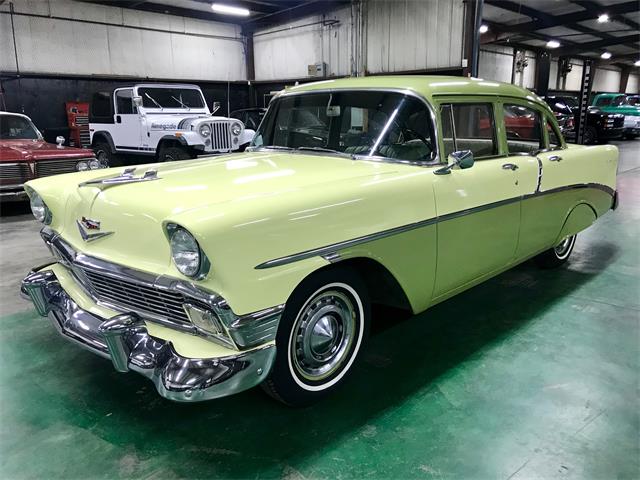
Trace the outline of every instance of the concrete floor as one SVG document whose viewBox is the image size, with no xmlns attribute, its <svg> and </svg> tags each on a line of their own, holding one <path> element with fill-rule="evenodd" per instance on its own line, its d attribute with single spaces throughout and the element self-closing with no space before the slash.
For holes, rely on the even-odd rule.
<svg viewBox="0 0 640 480">
<path fill-rule="evenodd" d="M 638 237 L 640 217 L 640 141 L 619 143 L 622 158 L 619 170 L 620 207 L 580 236 L 568 267 L 554 271 L 540 271 L 530 264 L 523 265 L 417 316 L 403 319 L 395 312 L 377 311 L 377 333 L 373 335 L 363 362 L 339 394 L 312 408 L 294 411 L 271 401 L 258 388 L 230 398 L 199 404 L 177 404 L 162 400 L 146 380 L 135 374 L 117 374 L 109 363 L 66 342 L 17 295 L 18 283 L 28 269 L 48 256 L 37 235 L 38 227 L 23 207 L 7 207 L 0 223 L 0 416 L 0 477 L 5 478 L 174 478 L 181 477 L 270 478 L 347 478 L 616 479 L 640 477 L 640 332 L 640 265 Z"/>
</svg>

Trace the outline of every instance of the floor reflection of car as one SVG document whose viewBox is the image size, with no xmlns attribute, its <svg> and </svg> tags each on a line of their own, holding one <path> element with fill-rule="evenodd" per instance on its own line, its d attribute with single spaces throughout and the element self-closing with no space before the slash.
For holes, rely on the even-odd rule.
<svg viewBox="0 0 640 480">
<path fill-rule="evenodd" d="M 587 118 L 583 142 L 587 144 L 599 143 L 609 139 L 616 139 L 622 137 L 623 133 L 624 115 L 604 112 L 598 107 L 589 106 L 587 113 Z M 574 126 L 577 125 L 579 113 L 579 106 L 577 98 L 569 96 L 553 95 L 545 97 L 545 100 L 556 116 L 571 114 L 573 119 Z M 565 137 L 572 142 L 576 138 L 575 127 L 564 132 Z"/>
<path fill-rule="evenodd" d="M 23 185 L 27 180 L 58 174 L 100 168 L 104 168 L 95 158 L 91 150 L 61 146 L 65 138 L 59 137 L 59 145 L 47 143 L 27 115 L 7 112 L 0 112 L 0 200 L 4 202 L 14 200 L 27 200 Z"/>
</svg>

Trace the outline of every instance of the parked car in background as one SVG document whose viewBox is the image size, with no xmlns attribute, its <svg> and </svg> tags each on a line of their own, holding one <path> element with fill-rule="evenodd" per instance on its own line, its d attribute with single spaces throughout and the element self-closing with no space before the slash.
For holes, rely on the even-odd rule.
<svg viewBox="0 0 640 480">
<path fill-rule="evenodd" d="M 58 260 L 35 270 L 24 279 L 21 290 L 32 300 L 40 315 L 49 316 L 61 334 L 112 362 L 118 372 L 135 371 L 151 379 L 161 396 L 178 401 L 197 401 L 226 396 L 260 384 L 275 398 L 290 405 L 309 405 L 335 390 L 352 370 L 365 344 L 371 321 L 371 304 L 379 303 L 421 312 L 532 257 L 543 268 L 559 267 L 569 259 L 578 234 L 617 205 L 616 183 L 617 147 L 567 145 L 547 104 L 534 94 L 515 85 L 446 76 L 380 76 L 324 81 L 287 89 L 274 98 L 247 153 L 222 157 L 65 176 L 63 181 L 35 180 L 26 184 L 34 215 L 44 225 L 41 234 Z M 515 111 L 531 123 L 512 137 L 506 135 L 505 113 Z"/>
<path fill-rule="evenodd" d="M 624 125 L 623 134 L 625 138 L 635 138 L 640 135 L 640 106 L 630 104 L 625 94 L 607 93 L 601 93 L 595 95 L 592 100 L 591 104 L 601 109 L 603 112 L 624 115 Z"/>
<path fill-rule="evenodd" d="M 21 200 L 28 198 L 22 186 L 27 180 L 65 173 L 104 168 L 108 166 L 97 161 L 92 151 L 88 149 L 73 148 L 63 146 L 64 138 L 58 136 L 58 145 L 45 142 L 40 132 L 26 115 L 0 111 L 0 201 Z"/>
<path fill-rule="evenodd" d="M 623 134 L 624 115 L 604 112 L 598 107 L 589 106 L 587 112 L 586 124 L 584 132 L 584 143 L 589 144 L 600 143 L 610 139 L 614 139 L 621 138 Z M 563 133 L 568 140 L 574 141 L 576 137 L 575 126 L 578 122 L 579 108 L 576 97 L 557 95 L 545 96 L 545 100 L 556 116 L 565 116 L 570 114 L 573 119 L 573 128 L 568 130 Z"/>
<path fill-rule="evenodd" d="M 639 106 L 640 104 L 640 95 L 629 95 L 627 96 L 628 102 L 629 104 L 633 106 Z"/>
<path fill-rule="evenodd" d="M 139 155 L 142 161 L 168 161 L 190 159 L 202 154 L 230 153 L 246 147 L 253 137 L 254 131 L 246 128 L 241 121 L 211 114 L 200 88 L 195 85 L 171 84 L 137 84 L 132 86 L 116 88 L 112 91 L 95 93 L 90 108 L 89 127 L 92 147 L 98 159 L 108 161 L 112 166 L 121 163 L 121 155 Z"/>
<path fill-rule="evenodd" d="M 266 108 L 256 107 L 251 108 L 236 110 L 231 112 L 230 117 L 235 118 L 243 122 L 246 128 L 254 130 L 257 130 L 267 110 Z"/>
</svg>

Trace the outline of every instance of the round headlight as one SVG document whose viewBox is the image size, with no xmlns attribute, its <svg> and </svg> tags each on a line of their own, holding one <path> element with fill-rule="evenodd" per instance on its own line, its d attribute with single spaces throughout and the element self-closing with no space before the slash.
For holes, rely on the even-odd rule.
<svg viewBox="0 0 640 480">
<path fill-rule="evenodd" d="M 231 131 L 233 135 L 238 136 L 242 131 L 242 125 L 238 122 L 234 122 L 231 126 Z"/>
<path fill-rule="evenodd" d="M 200 273 L 201 261 L 202 258 L 199 246 L 196 240 L 188 231 L 183 228 L 177 226 L 171 231 L 170 242 L 171 252 L 173 261 L 179 271 L 184 275 L 190 277 L 195 277 Z"/>
<path fill-rule="evenodd" d="M 199 127 L 199 132 L 201 136 L 205 137 L 209 137 L 211 134 L 211 129 L 209 125 L 208 124 L 204 124 Z"/>
<path fill-rule="evenodd" d="M 77 163 L 76 168 L 79 171 L 85 171 L 89 169 L 89 164 L 85 161 L 81 161 Z"/>
<path fill-rule="evenodd" d="M 102 168 L 102 166 L 100 162 L 96 159 L 89 161 L 88 165 L 90 169 L 95 170 L 93 169 L 98 169 Z"/>
<path fill-rule="evenodd" d="M 33 190 L 29 190 L 30 201 L 30 205 L 32 213 L 37 220 L 45 224 L 50 224 L 51 222 L 52 216 L 50 211 L 39 194 Z"/>
</svg>

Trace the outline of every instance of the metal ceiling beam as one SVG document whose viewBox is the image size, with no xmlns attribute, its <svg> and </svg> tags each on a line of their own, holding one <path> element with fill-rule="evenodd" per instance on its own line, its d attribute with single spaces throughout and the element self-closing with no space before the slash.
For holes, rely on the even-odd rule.
<svg viewBox="0 0 640 480">
<path fill-rule="evenodd" d="M 124 1 L 118 0 L 79 0 L 90 3 L 120 8 L 125 8 L 155 13 L 167 14 L 192 18 L 225 23 L 239 24 L 243 21 L 238 17 L 234 17 L 226 15 L 220 15 L 211 11 L 211 13 L 203 11 L 153 3 L 148 1 L 142 2 L 138 0 L 128 0 Z"/>
<path fill-rule="evenodd" d="M 594 11 L 597 15 L 605 13 L 609 16 L 611 20 L 624 24 L 636 30 L 640 30 L 640 24 L 629 19 L 622 14 L 623 13 L 630 13 L 632 12 L 612 13 L 611 6 L 603 6 L 598 2 L 591 0 L 570 0 L 575 4 L 579 5 L 585 9 Z M 640 7 L 637 3 L 635 12 L 640 8 Z"/>
<path fill-rule="evenodd" d="M 306 16 L 324 14 L 332 11 L 336 9 L 350 4 L 350 0 L 311 0 L 302 4 L 283 10 L 270 14 L 265 15 L 256 19 L 243 22 L 243 30 L 248 31 L 273 26 L 293 21 Z"/>
<path fill-rule="evenodd" d="M 589 9 L 578 12 L 555 16 L 545 13 L 533 8 L 508 0 L 485 0 L 487 4 L 513 12 L 528 16 L 536 20 L 528 22 L 524 22 L 513 25 L 504 25 L 510 31 L 521 33 L 528 33 L 537 30 L 557 26 L 565 26 L 572 29 L 579 22 L 593 19 L 597 17 L 597 13 Z M 618 4 L 607 7 L 607 12 L 612 15 L 636 12 L 638 9 L 638 2 L 634 0 L 627 2 Z M 598 32 L 595 30 L 589 29 L 586 33 Z"/>
<path fill-rule="evenodd" d="M 631 46 L 640 42 L 640 33 L 637 33 L 622 37 L 613 37 L 610 39 L 604 39 L 597 41 L 564 47 L 555 50 L 554 54 L 563 56 L 577 54 L 580 52 L 587 52 L 601 49 L 605 47 L 616 45 L 626 45 Z"/>
</svg>

